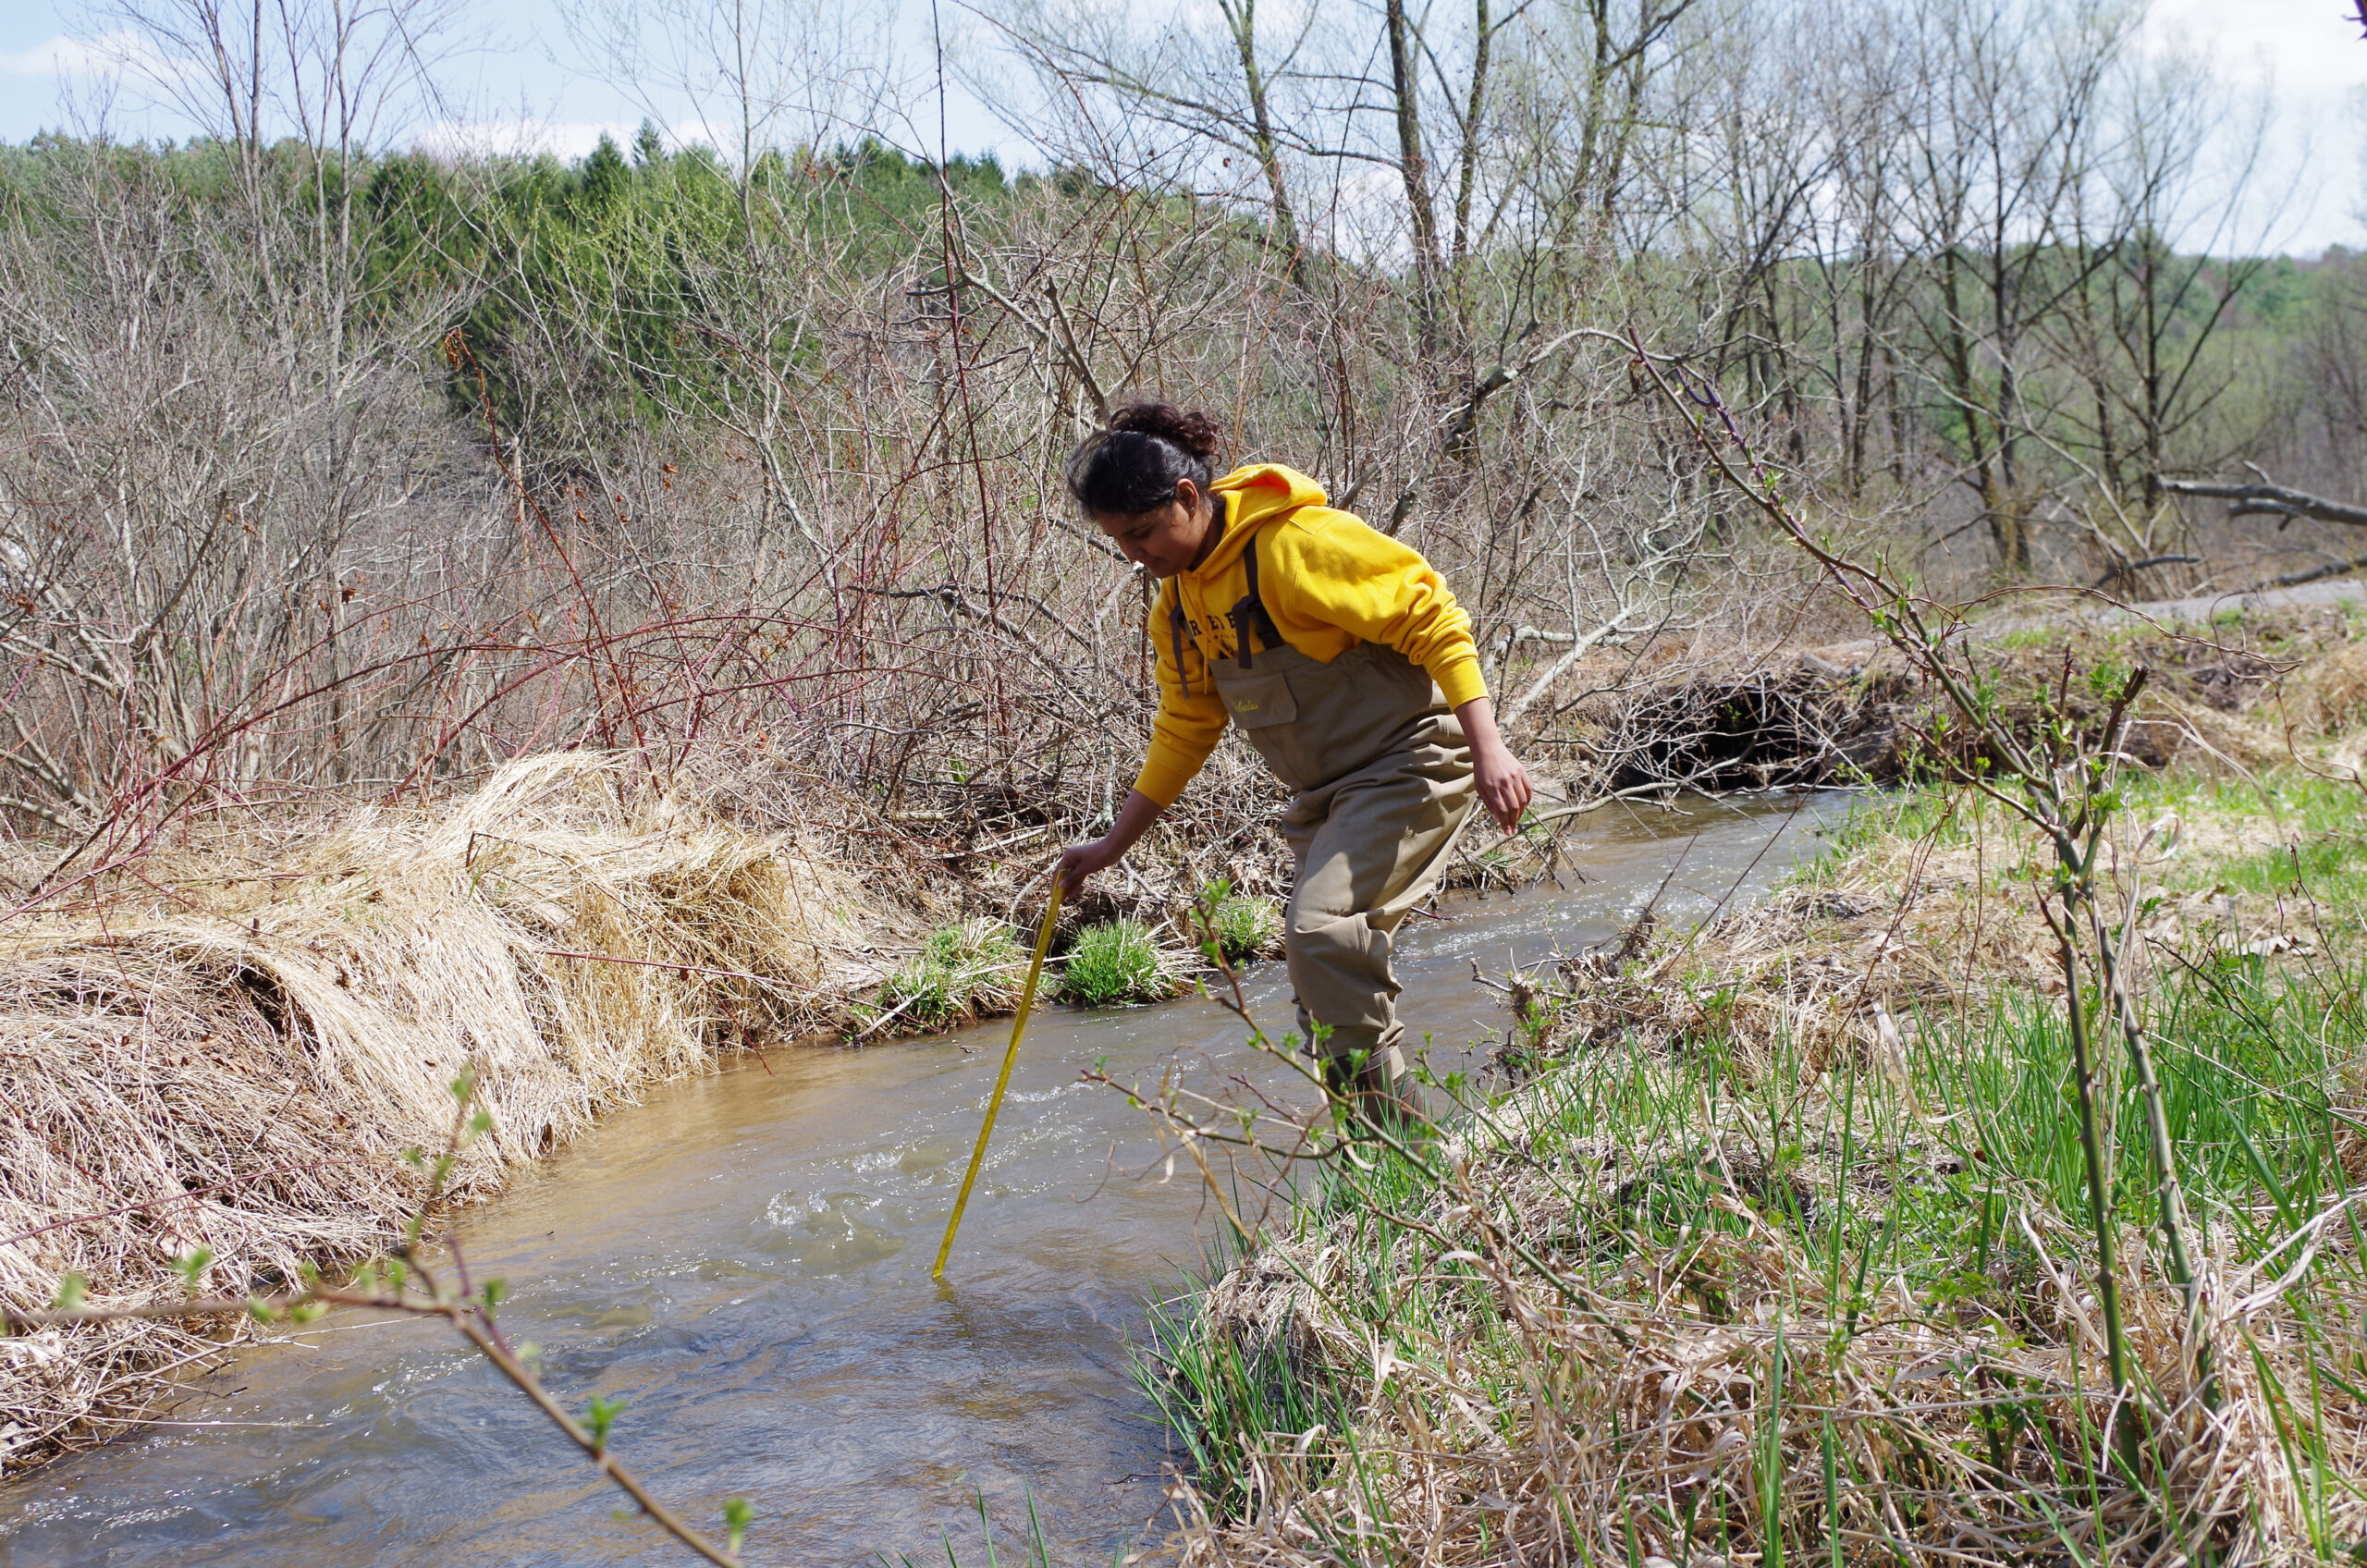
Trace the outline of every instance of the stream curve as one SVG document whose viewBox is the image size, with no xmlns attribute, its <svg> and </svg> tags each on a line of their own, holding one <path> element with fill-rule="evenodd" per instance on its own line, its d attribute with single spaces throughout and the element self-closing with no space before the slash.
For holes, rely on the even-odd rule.
<svg viewBox="0 0 2367 1568">
<path fill-rule="evenodd" d="M 1099 1060 L 1122 1081 L 1153 1083 L 1171 1061 L 1196 1082 L 1237 1072 L 1306 1096 L 1241 1042 L 1234 1021 L 1196 997 L 1154 1008 L 1037 1015 L 941 1291 L 926 1273 L 1010 1025 L 852 1049 L 798 1049 L 656 1089 L 457 1222 L 457 1241 L 475 1276 L 506 1279 L 509 1335 L 541 1343 L 545 1378 L 568 1403 L 622 1396 L 617 1451 L 688 1518 L 713 1525 L 725 1496 L 745 1493 L 758 1507 L 745 1556 L 754 1564 L 938 1560 L 985 1563 L 981 1506 L 1007 1555 L 1025 1537 L 1032 1506 L 1056 1562 L 1101 1562 L 1159 1534 L 1168 1442 L 1127 1368 L 1146 1300 L 1181 1289 L 1219 1223 L 1187 1166 L 1167 1181 L 1144 1117 L 1078 1072 Z M 174 1424 L 55 1464 L 0 1490 L 0 1566 L 665 1563 L 688 1555 L 616 1506 L 560 1436 L 438 1324 L 374 1322 L 349 1312 L 245 1353 L 202 1381 Z M 1448 919 L 1412 924 L 1400 941 L 1401 1012 L 1441 1072 L 1470 1064 L 1506 1018 L 1471 974 L 1600 942 L 1667 879 L 1659 907 L 1679 920 L 1762 889 L 1815 850 L 1849 797 L 1825 792 L 1600 811 L 1567 839 L 1587 880 L 1448 905 Z M 1290 1019 L 1280 964 L 1249 973 L 1252 1009 L 1278 1035 Z"/>
</svg>

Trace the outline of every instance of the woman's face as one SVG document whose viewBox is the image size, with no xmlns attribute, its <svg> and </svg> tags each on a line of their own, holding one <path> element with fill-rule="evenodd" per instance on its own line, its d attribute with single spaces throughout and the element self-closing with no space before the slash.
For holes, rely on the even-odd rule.
<svg viewBox="0 0 2367 1568">
<path fill-rule="evenodd" d="M 1191 480 L 1179 480 L 1174 499 L 1157 508 L 1138 514 L 1094 513 L 1091 519 L 1129 560 L 1140 565 L 1154 578 L 1166 579 L 1197 565 L 1214 543 L 1213 508 L 1207 505 L 1205 496 Z"/>
</svg>

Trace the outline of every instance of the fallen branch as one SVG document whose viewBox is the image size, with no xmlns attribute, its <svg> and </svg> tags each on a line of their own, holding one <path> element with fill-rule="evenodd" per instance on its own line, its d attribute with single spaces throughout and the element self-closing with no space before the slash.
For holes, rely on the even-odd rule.
<svg viewBox="0 0 2367 1568">
<path fill-rule="evenodd" d="M 2271 578 L 2241 592 L 2250 593 L 2271 589 L 2293 587 L 2367 570 L 2367 556 L 2349 559 Z"/>
<path fill-rule="evenodd" d="M 2352 526 L 2367 527 L 2367 508 L 2345 504 L 2265 482 L 2241 484 L 2163 478 L 2157 482 L 2165 493 L 2229 501 L 2228 516 L 2266 515 L 2302 517 Z"/>
<path fill-rule="evenodd" d="M 2204 557 L 2185 554 L 2167 554 L 2115 565 L 2097 579 L 2091 586 L 2101 590 L 2117 580 L 2154 567 L 2177 564 L 2201 564 Z"/>
</svg>

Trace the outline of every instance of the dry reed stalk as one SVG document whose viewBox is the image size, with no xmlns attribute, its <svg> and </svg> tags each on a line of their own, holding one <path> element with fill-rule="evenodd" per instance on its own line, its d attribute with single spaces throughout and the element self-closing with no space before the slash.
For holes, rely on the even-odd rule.
<svg viewBox="0 0 2367 1568">
<path fill-rule="evenodd" d="M 863 950 L 876 918 L 862 881 L 789 835 L 754 835 L 678 796 L 631 784 L 618 758 L 579 752 L 520 760 L 441 817 L 366 814 L 282 860 L 273 878 L 176 888 L 178 909 L 20 923 L 0 940 L 0 1296 L 24 1309 L 46 1305 L 67 1270 L 83 1275 L 97 1306 L 176 1299 L 184 1287 L 172 1261 L 203 1247 L 215 1256 L 198 1286 L 215 1294 L 278 1288 L 313 1265 L 334 1269 L 382 1251 L 420 1194 L 402 1149 L 435 1145 L 451 1111 L 448 1084 L 470 1063 L 493 1125 L 454 1177 L 460 1197 L 490 1194 L 512 1167 L 583 1132 L 601 1110 L 652 1082 L 698 1070 L 753 1033 L 771 1036 L 834 1023 L 879 973 Z M 167 1394 L 171 1375 L 216 1347 L 167 1324 L 65 1328 L 0 1341 L 0 1455 L 17 1468 L 77 1439 L 119 1432 Z"/>
<path fill-rule="evenodd" d="M 1932 1280 L 1874 1277 L 1855 1291 L 1797 1233 L 1850 1205 L 1878 1209 L 1945 1167 L 1944 1107 L 1917 1103 L 1898 1025 L 1968 1012 L 2003 989 L 2044 990 L 2054 962 L 2028 889 L 2000 895 L 2000 873 L 2042 858 L 2042 843 L 1992 818 L 1956 842 L 1884 833 L 1859 840 L 1817 876 L 1686 939 L 1663 938 L 1633 961 L 1566 960 L 1527 993 L 1547 1032 L 1604 1075 L 1666 1072 L 1714 1036 L 1738 1086 L 1649 1140 L 1576 1122 L 1568 1077 L 1539 1079 L 1449 1134 L 1429 1159 L 1447 1178 L 1392 1219 L 1385 1195 L 1350 1195 L 1296 1235 L 1267 1243 L 1208 1290 L 1189 1323 L 1194 1363 L 1214 1360 L 1335 1399 L 1317 1427 L 1247 1438 L 1229 1507 L 1182 1476 L 1171 1487 L 1185 1562 L 1294 1568 L 1344 1561 L 1467 1564 L 1837 1562 L 2297 1562 L 2367 1529 L 2367 1401 L 2325 1378 L 2326 1324 L 2360 1321 L 2367 1298 L 2340 1204 L 2312 1220 L 2311 1300 L 2295 1300 L 2296 1249 L 2238 1268 L 2226 1237 L 2214 1237 L 2202 1280 L 2217 1407 L 2205 1407 L 2184 1299 L 2141 1236 L 2128 1235 L 2119 1275 L 2138 1380 L 2157 1401 L 2144 1492 L 2110 1468 L 2108 1343 L 2083 1254 L 2092 1238 L 2007 1180 L 2011 1220 L 1990 1277 L 2012 1304 L 2006 1317 L 1961 1308 Z M 2175 854 L 2214 863 L 2264 848 L 2258 816 L 2201 811 L 2137 830 L 2110 863 L 2128 874 Z M 2215 889 L 2165 901 L 2146 926 L 2164 944 L 2261 949 L 2257 904 Z M 1719 1223 L 1655 1243 L 1633 1210 L 1677 1166 L 1702 1176 Z M 1851 1079 L 1888 1108 L 1849 1155 L 1834 1106 Z M 2294 1466 L 2312 1443 L 2331 1480 L 2319 1488 Z M 1715 1541 L 1669 1527 L 1686 1517 L 1724 1520 Z M 2354 1179 L 2367 1167 L 2367 1142 L 2338 1139 Z"/>
<path fill-rule="evenodd" d="M 1490 1307 L 1383 1347 L 1329 1305 L 1370 1265 L 1350 1236 L 1355 1219 L 1264 1255 L 1210 1293 L 1204 1321 L 1252 1359 L 1272 1352 L 1344 1381 L 1351 1431 L 1279 1434 L 1250 1458 L 1249 1503 L 1220 1521 L 1186 1491 L 1184 1562 L 1284 1567 L 1341 1559 L 1458 1564 L 1776 1560 L 1775 1529 L 1741 1527 L 1715 1543 L 1672 1534 L 1666 1520 L 1723 1514 L 1776 1524 L 1790 1550 L 1852 1562 L 2174 1562 L 2208 1550 L 2233 1562 L 2308 1559 L 2312 1531 L 2276 1431 L 2275 1401 L 2310 1385 L 2307 1353 L 2279 1294 L 2250 1299 L 2225 1276 L 2209 1281 L 2218 1342 L 2256 1344 L 2259 1355 L 2221 1370 L 2222 1412 L 2206 1415 L 2187 1375 L 2182 1297 L 2149 1275 L 2128 1297 L 2141 1368 L 2174 1408 L 2154 1487 L 2177 1500 L 2192 1536 L 2173 1541 L 2145 1495 L 2093 1473 L 2104 1342 L 2092 1301 L 2072 1269 L 2046 1273 L 2030 1294 L 2023 1334 L 1956 1327 L 1903 1281 L 1883 1282 L 1846 1309 L 1823 1290 L 1823 1271 L 1745 1194 L 1717 1200 L 1747 1233 L 1629 1260 L 1619 1292 L 1578 1311 L 1456 1214 L 1474 1207 L 1537 1237 L 1570 1224 L 1568 1199 L 1511 1160 L 1480 1158 L 1426 1213 L 1451 1243 L 1385 1260 L 1413 1279 L 1463 1262 L 1488 1279 Z M 2329 1400 L 2316 1433 L 2341 1475 L 2367 1467 L 2367 1405 Z M 2348 1497 L 2334 1504 L 2335 1528 L 2356 1537 L 2367 1504 Z"/>
</svg>

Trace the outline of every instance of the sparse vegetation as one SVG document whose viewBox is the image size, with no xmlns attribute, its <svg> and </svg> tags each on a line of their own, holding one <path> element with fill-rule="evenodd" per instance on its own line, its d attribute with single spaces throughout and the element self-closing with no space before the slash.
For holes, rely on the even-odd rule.
<svg viewBox="0 0 2367 1568">
<path fill-rule="evenodd" d="M 2367 1148 L 2358 1131 L 2367 1046 L 2367 796 L 2290 772 L 2268 790 L 2189 778 L 2132 780 L 2122 863 L 2154 983 L 2145 1008 L 2219 1346 L 2206 1390 L 2151 1229 L 2155 1186 L 2135 1080 L 2110 1083 L 2122 1291 L 2140 1399 L 2116 1406 L 2105 1369 L 2080 1127 L 2053 957 L 2028 910 L 2036 843 L 1993 805 L 1935 790 L 1872 804 L 1796 888 L 1697 937 L 1671 932 L 1626 962 L 1581 958 L 1532 979 L 1550 1023 L 1529 1079 L 1452 1123 L 1439 1143 L 1326 1163 L 1231 1270 L 1165 1319 L 1143 1378 L 1194 1454 L 1196 1497 L 1209 1512 L 1187 1561 L 1311 1565 L 1377 1541 L 1423 1561 L 1953 1561 L 2141 1562 L 2162 1539 L 2218 1562 L 2338 1559 L 2367 1525 L 2367 1398 L 2359 1393 L 2356 1324 L 2367 1300 L 2367 1243 L 2350 1205 Z M 2134 1472 L 2107 1428 L 2133 1420 L 2146 1434 Z"/>
<path fill-rule="evenodd" d="M 939 928 L 930 934 L 918 952 L 882 981 L 866 1030 L 899 1020 L 904 1027 L 927 1030 L 951 1028 L 1014 1006 L 1026 957 L 1010 925 L 983 917 Z"/>
</svg>

